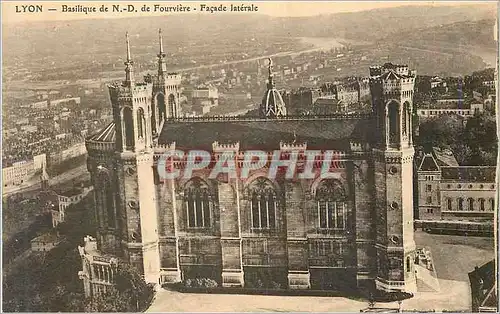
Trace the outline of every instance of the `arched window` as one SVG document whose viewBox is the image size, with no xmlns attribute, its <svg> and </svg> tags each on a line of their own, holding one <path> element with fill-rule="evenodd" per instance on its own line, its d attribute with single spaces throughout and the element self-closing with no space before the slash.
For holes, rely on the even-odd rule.
<svg viewBox="0 0 500 314">
<path fill-rule="evenodd" d="M 132 149 L 135 144 L 134 133 L 134 126 L 133 113 L 131 108 L 127 107 L 126 106 L 123 110 L 123 121 L 124 123 L 123 128 L 125 136 L 125 142 L 126 146 L 129 150 L 131 147 Z"/>
<path fill-rule="evenodd" d="M 144 137 L 145 121 L 144 114 L 144 110 L 141 108 L 140 107 L 137 111 L 137 121 L 138 135 L 141 139 L 142 138 Z"/>
<path fill-rule="evenodd" d="M 152 134 L 156 134 L 157 130 L 156 129 L 156 121 L 157 117 L 156 116 L 156 107 L 157 109 L 156 101 L 152 101 L 151 106 L 151 126 Z"/>
<path fill-rule="evenodd" d="M 481 211 L 485 211 L 485 199 L 481 198 L 479 199 L 480 209 Z"/>
<path fill-rule="evenodd" d="M 399 106 L 397 103 L 393 102 L 392 103 L 388 105 L 388 116 L 389 122 L 388 120 L 389 128 L 388 127 L 389 134 L 389 142 L 391 143 L 395 143 L 399 142 L 399 110 Z"/>
<path fill-rule="evenodd" d="M 316 190 L 316 196 L 318 216 L 318 225 L 320 229 L 345 229 L 347 216 L 346 196 L 345 191 L 340 181 L 331 179 L 321 181 Z"/>
<path fill-rule="evenodd" d="M 468 209 L 469 211 L 473 211 L 474 209 L 474 199 L 472 198 L 468 198 L 468 207 L 469 207 Z"/>
<path fill-rule="evenodd" d="M 212 206 L 211 198 L 207 184 L 198 178 L 194 178 L 187 183 L 184 190 L 184 199 L 187 215 L 187 224 L 189 228 L 207 228 L 211 226 L 212 216 L 211 210 Z"/>
<path fill-rule="evenodd" d="M 407 130 L 409 123 L 409 118 L 408 120 L 409 114 L 409 107 L 408 103 L 405 103 L 403 107 L 402 127 L 402 131 L 403 135 L 406 135 L 408 130 Z"/>
<path fill-rule="evenodd" d="M 452 210 L 452 200 L 451 198 L 447 198 L 447 210 Z"/>
<path fill-rule="evenodd" d="M 462 211 L 463 209 L 463 201 L 465 201 L 461 198 L 459 198 L 458 201 L 458 210 Z"/>
<path fill-rule="evenodd" d="M 99 176 L 99 180 L 101 181 L 101 187 L 102 185 L 101 194 L 102 204 L 103 204 L 106 215 L 105 219 L 107 223 L 108 227 L 113 228 L 116 226 L 116 222 L 114 200 L 114 194 L 113 189 L 109 175 L 105 173 L 101 173 Z"/>
<path fill-rule="evenodd" d="M 158 121 L 160 122 L 165 119 L 166 115 L 166 108 L 165 101 L 165 97 L 163 93 L 159 93 L 156 97 L 156 102 L 159 114 Z"/>
<path fill-rule="evenodd" d="M 168 97 L 168 106 L 169 110 L 168 114 L 172 116 L 168 116 L 171 117 L 176 117 L 177 113 L 176 111 L 176 107 L 175 96 L 172 94 L 171 93 Z"/>
<path fill-rule="evenodd" d="M 406 260 L 406 268 L 407 272 L 410 272 L 411 270 L 411 261 L 409 255 Z"/>
<path fill-rule="evenodd" d="M 494 198 L 490 198 L 489 200 L 490 204 L 490 210 L 493 211 L 495 210 L 495 202 Z"/>
<path fill-rule="evenodd" d="M 278 205 L 276 192 L 273 185 L 270 181 L 263 178 L 258 178 L 250 185 L 249 189 L 251 204 L 251 213 L 252 229 L 277 229 L 277 224 L 276 220 L 277 218 Z"/>
</svg>

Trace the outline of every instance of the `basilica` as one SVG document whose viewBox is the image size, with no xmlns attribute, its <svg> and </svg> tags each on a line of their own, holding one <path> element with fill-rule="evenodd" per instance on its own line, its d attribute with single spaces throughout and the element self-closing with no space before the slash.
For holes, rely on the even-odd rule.
<svg viewBox="0 0 500 314">
<path fill-rule="evenodd" d="M 258 115 L 234 117 L 182 117 L 179 101 L 181 78 L 179 74 L 167 72 L 160 30 L 157 74 L 145 76 L 142 82 L 136 81 L 128 36 L 124 81 L 108 85 L 114 121 L 98 133 L 87 138 L 88 166 L 95 192 L 95 212 L 97 225 L 95 254 L 123 259 L 141 271 L 147 282 L 160 284 L 196 278 L 210 278 L 223 287 L 247 287 L 349 291 L 368 288 L 386 291 L 416 291 L 416 283 L 414 266 L 415 248 L 413 233 L 413 155 L 411 116 L 416 73 L 404 65 L 387 64 L 368 68 L 373 109 L 370 115 L 291 116 L 287 114 L 285 103 L 274 85 L 272 66 L 270 61 L 267 86 Z M 193 169 L 192 176 L 166 179 L 159 175 L 158 164 L 164 154 L 173 150 L 188 151 L 193 149 L 208 151 L 215 161 L 224 153 L 233 152 L 237 158 L 236 167 L 243 167 L 243 153 L 253 151 L 296 153 L 301 157 L 309 150 L 336 152 L 336 164 L 327 179 L 317 175 L 310 178 L 286 177 L 282 171 L 272 178 L 266 175 L 268 165 L 251 171 L 245 177 L 209 176 L 210 168 Z M 185 167 L 186 160 L 178 160 L 170 165 L 181 170 Z M 88 279 L 101 272 L 93 270 L 84 276 Z M 321 167 L 314 166 L 312 171 L 319 174 Z M 92 269 L 96 265 L 83 263 Z"/>
</svg>

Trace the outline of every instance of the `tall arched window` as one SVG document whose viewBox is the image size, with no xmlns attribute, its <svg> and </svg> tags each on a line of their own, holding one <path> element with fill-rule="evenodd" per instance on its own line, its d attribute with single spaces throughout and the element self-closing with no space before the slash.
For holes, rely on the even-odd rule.
<svg viewBox="0 0 500 314">
<path fill-rule="evenodd" d="M 187 216 L 187 226 L 190 228 L 207 228 L 211 226 L 212 216 L 212 204 L 208 186 L 205 182 L 198 178 L 194 178 L 187 183 L 184 190 L 184 199 Z"/>
<path fill-rule="evenodd" d="M 165 97 L 163 93 L 159 93 L 156 97 L 156 102 L 159 114 L 158 121 L 160 122 L 164 120 L 166 116 L 166 110 Z"/>
<path fill-rule="evenodd" d="M 134 132 L 134 126 L 133 113 L 131 108 L 126 106 L 123 110 L 123 120 L 124 124 L 123 127 L 125 138 L 125 143 L 127 148 L 131 148 L 135 145 Z"/>
<path fill-rule="evenodd" d="M 459 198 L 458 201 L 458 210 L 462 211 L 463 209 L 463 201 L 465 201 L 461 198 Z"/>
<path fill-rule="evenodd" d="M 490 198 L 489 200 L 490 204 L 490 210 L 493 211 L 495 210 L 495 202 L 494 198 Z"/>
<path fill-rule="evenodd" d="M 481 198 L 479 199 L 480 209 L 481 211 L 485 211 L 485 199 Z"/>
<path fill-rule="evenodd" d="M 405 103 L 403 107 L 403 110 L 402 115 L 403 113 L 402 122 L 402 131 L 403 135 L 405 135 L 407 134 L 408 120 L 409 113 L 408 112 L 409 108 L 408 103 Z"/>
<path fill-rule="evenodd" d="M 257 178 L 249 187 L 251 205 L 251 213 L 252 229 L 277 229 L 277 216 L 278 208 L 277 195 L 273 185 L 269 180 L 262 178 Z"/>
<path fill-rule="evenodd" d="M 388 105 L 388 117 L 389 121 L 388 122 L 389 126 L 388 130 L 389 134 L 389 142 L 391 143 L 395 143 L 399 142 L 399 107 L 398 103 L 394 102 L 393 102 Z"/>
<path fill-rule="evenodd" d="M 105 219 L 108 227 L 113 228 L 116 226 L 116 222 L 114 200 L 114 194 L 113 189 L 110 178 L 108 174 L 103 172 L 99 174 L 99 179 L 101 182 L 101 195 L 102 203 L 105 208 L 104 208 L 106 215 Z"/>
<path fill-rule="evenodd" d="M 318 225 L 320 229 L 345 229 L 346 227 L 347 214 L 346 197 L 345 191 L 340 181 L 331 179 L 321 181 L 316 190 L 316 196 L 318 216 Z"/>
<path fill-rule="evenodd" d="M 156 111 L 157 107 L 156 100 L 151 102 L 151 126 L 152 134 L 156 134 L 157 130 L 156 129 L 156 119 L 157 119 L 156 115 Z"/>
<path fill-rule="evenodd" d="M 140 107 L 137 111 L 137 121 L 138 135 L 140 138 L 144 138 L 145 121 L 144 114 L 144 110 L 141 108 Z"/>
<path fill-rule="evenodd" d="M 409 256 L 408 256 L 406 260 L 406 268 L 407 272 L 410 272 L 411 270 L 411 260 Z"/>
<path fill-rule="evenodd" d="M 474 199 L 472 198 L 468 198 L 468 209 L 469 211 L 473 211 L 474 209 Z"/>
<path fill-rule="evenodd" d="M 168 114 L 173 116 L 174 118 L 177 115 L 176 108 L 175 96 L 172 94 L 171 93 L 168 97 L 168 106 L 169 110 Z"/>
<path fill-rule="evenodd" d="M 452 200 L 451 198 L 447 198 L 447 210 L 452 210 Z"/>
</svg>

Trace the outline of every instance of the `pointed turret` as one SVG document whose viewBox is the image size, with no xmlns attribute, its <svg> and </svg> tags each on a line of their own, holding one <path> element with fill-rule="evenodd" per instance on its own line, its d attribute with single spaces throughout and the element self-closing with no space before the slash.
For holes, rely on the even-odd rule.
<svg viewBox="0 0 500 314">
<path fill-rule="evenodd" d="M 268 69 L 268 82 L 267 86 L 269 90 L 270 89 L 274 88 L 273 75 L 273 68 L 272 70 L 273 65 L 272 60 L 271 58 L 268 58 L 269 62 Z"/>
<path fill-rule="evenodd" d="M 130 86 L 129 87 L 134 85 L 134 77 L 133 64 L 134 64 L 131 58 L 130 46 L 129 35 L 127 31 L 126 35 L 127 55 L 127 59 L 124 64 L 126 65 L 125 71 L 126 75 L 125 82 L 124 82 L 126 86 Z"/>
<path fill-rule="evenodd" d="M 166 55 L 164 52 L 163 46 L 162 33 L 161 29 L 159 29 L 159 44 L 160 48 L 158 56 L 158 76 L 161 77 L 166 73 L 166 64 L 165 59 Z"/>
</svg>

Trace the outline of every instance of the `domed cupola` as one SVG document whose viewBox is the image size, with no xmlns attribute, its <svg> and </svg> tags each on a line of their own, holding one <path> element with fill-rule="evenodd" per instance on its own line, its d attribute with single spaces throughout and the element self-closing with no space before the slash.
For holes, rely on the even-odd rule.
<svg viewBox="0 0 500 314">
<path fill-rule="evenodd" d="M 286 107 L 281 95 L 275 87 L 273 80 L 272 65 L 272 61 L 269 57 L 269 64 L 268 68 L 269 74 L 267 88 L 262 101 L 260 112 L 263 117 L 269 118 L 285 116 L 286 114 Z"/>
</svg>

